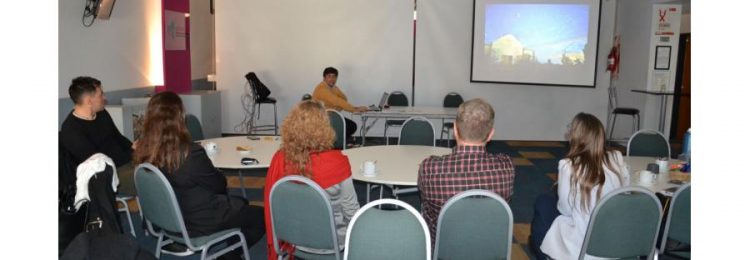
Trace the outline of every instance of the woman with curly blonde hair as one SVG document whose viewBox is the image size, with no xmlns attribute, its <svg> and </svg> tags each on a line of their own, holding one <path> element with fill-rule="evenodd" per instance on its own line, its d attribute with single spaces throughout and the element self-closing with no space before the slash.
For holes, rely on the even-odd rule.
<svg viewBox="0 0 750 260">
<path fill-rule="evenodd" d="M 266 228 L 271 231 L 269 199 L 271 187 L 280 179 L 289 175 L 301 175 L 309 178 L 325 189 L 331 202 L 339 245 L 343 249 L 347 225 L 360 206 L 358 202 L 351 177 L 351 169 L 348 158 L 338 150 L 332 150 L 335 135 L 324 107 L 320 103 L 313 101 L 304 101 L 294 106 L 283 122 L 281 132 L 282 144 L 280 148 L 275 154 L 271 162 L 266 179 L 264 194 Z M 273 234 L 267 233 L 268 259 L 277 259 L 273 244 Z M 332 254 L 331 250 L 308 248 L 297 246 L 296 248 L 310 253 L 325 254 Z M 295 247 L 288 245 L 281 245 L 289 251 L 293 251 Z"/>
</svg>

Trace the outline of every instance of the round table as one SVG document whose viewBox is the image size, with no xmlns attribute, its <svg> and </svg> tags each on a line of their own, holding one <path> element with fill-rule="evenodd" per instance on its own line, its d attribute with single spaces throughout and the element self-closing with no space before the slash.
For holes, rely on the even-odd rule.
<svg viewBox="0 0 750 260">
<path fill-rule="evenodd" d="M 233 136 L 231 137 L 225 137 L 201 140 L 197 142 L 203 145 L 209 142 L 213 142 L 217 144 L 217 151 L 214 153 L 207 153 L 215 168 L 237 170 L 239 178 L 241 191 L 244 197 L 247 197 L 246 192 L 244 187 L 243 174 L 242 170 L 269 168 L 272 157 L 279 148 L 281 143 L 280 137 L 276 136 Z M 241 159 L 245 157 L 254 158 L 258 160 L 258 164 L 252 165 L 241 165 Z M 238 145 L 250 150 L 242 152 L 237 150 Z"/>
<path fill-rule="evenodd" d="M 347 155 L 352 169 L 352 178 L 356 180 L 372 183 L 394 185 L 399 185 L 416 186 L 419 166 L 420 163 L 426 158 L 433 155 L 444 155 L 452 153 L 452 149 L 443 147 L 424 146 L 412 145 L 391 145 L 387 146 L 381 145 L 356 148 L 344 150 L 343 154 Z M 373 177 L 367 177 L 362 174 L 361 166 L 364 161 L 376 161 L 376 171 L 377 175 Z"/>
<path fill-rule="evenodd" d="M 674 187 L 679 187 L 683 183 L 672 183 L 669 172 L 656 174 L 657 176 L 655 183 L 650 185 L 645 185 L 640 182 L 640 176 L 639 172 L 646 169 L 649 163 L 655 163 L 657 158 L 655 157 L 633 156 L 625 156 L 624 160 L 628 167 L 630 175 L 630 186 L 640 186 L 648 189 L 656 193 Z M 670 159 L 669 165 L 681 163 L 681 160 Z"/>
</svg>

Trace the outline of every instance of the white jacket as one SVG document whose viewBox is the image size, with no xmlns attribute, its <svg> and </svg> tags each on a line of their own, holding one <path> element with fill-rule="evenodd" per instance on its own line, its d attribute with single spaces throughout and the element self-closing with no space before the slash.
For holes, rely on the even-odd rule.
<svg viewBox="0 0 750 260">
<path fill-rule="evenodd" d="M 75 204 L 76 212 L 83 204 L 83 203 L 90 200 L 88 189 L 88 185 L 89 179 L 95 175 L 96 173 L 104 171 L 106 165 L 110 165 L 113 170 L 112 185 L 113 191 L 117 192 L 117 187 L 119 183 L 116 167 L 112 159 L 101 153 L 96 153 L 90 157 L 85 161 L 78 165 L 76 174 L 77 178 L 76 183 L 77 189 L 75 197 Z"/>
</svg>

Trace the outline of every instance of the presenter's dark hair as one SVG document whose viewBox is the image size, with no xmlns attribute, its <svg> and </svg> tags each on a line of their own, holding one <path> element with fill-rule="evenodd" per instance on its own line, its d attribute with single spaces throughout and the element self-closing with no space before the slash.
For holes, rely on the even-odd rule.
<svg viewBox="0 0 750 260">
<path fill-rule="evenodd" d="M 84 76 L 80 76 L 73 79 L 69 88 L 69 94 L 72 101 L 76 104 L 80 104 L 83 95 L 96 93 L 96 89 L 101 87 L 101 82 L 97 79 L 92 77 Z"/>
<path fill-rule="evenodd" d="M 335 74 L 333 75 L 338 76 L 338 70 L 336 68 L 330 67 L 328 67 L 324 69 L 323 75 L 324 77 L 329 74 Z"/>
</svg>

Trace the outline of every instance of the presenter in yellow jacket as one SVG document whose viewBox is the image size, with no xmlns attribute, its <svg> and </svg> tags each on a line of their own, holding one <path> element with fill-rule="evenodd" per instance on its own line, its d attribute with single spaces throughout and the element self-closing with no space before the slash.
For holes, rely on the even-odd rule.
<svg viewBox="0 0 750 260">
<path fill-rule="evenodd" d="M 312 95 L 312 99 L 316 101 L 322 102 L 327 109 L 333 109 L 339 111 L 343 110 L 349 112 L 355 113 L 356 112 L 363 112 L 367 110 L 367 107 L 363 106 L 354 106 L 349 103 L 346 96 L 336 84 L 338 75 L 338 70 L 332 67 L 328 67 L 324 69 L 323 76 L 323 81 L 317 85 Z M 356 132 L 357 124 L 353 121 L 345 117 L 346 125 L 346 129 L 347 143 L 353 143 L 352 135 Z"/>
</svg>

